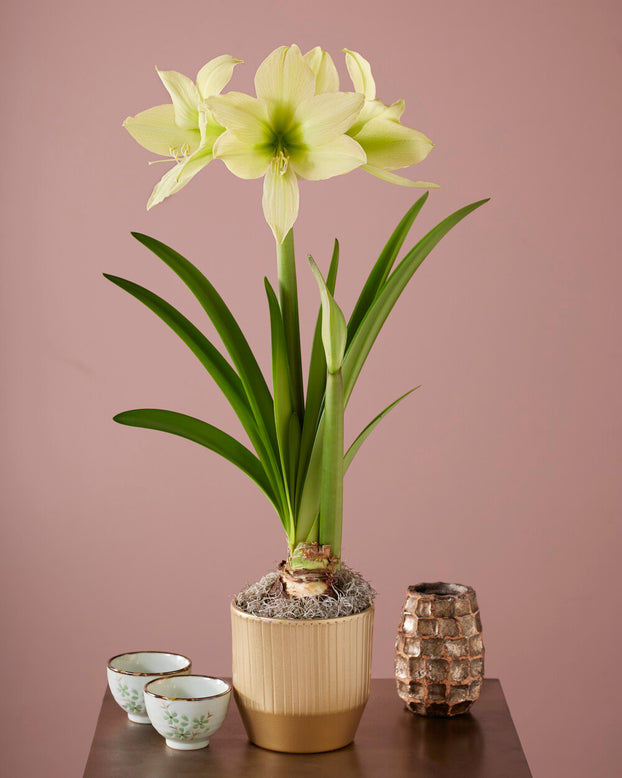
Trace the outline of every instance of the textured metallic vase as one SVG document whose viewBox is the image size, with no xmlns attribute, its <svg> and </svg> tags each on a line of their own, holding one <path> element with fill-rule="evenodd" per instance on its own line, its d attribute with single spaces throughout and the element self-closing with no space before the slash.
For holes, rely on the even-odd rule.
<svg viewBox="0 0 622 778">
<path fill-rule="evenodd" d="M 373 606 L 362 613 L 339 618 L 304 620 L 264 618 L 245 613 L 232 604 L 233 682 L 235 698 L 249 738 L 255 744 L 267 749 L 293 753 L 313 753 L 338 749 L 352 742 L 370 692 L 373 619 Z"/>
<path fill-rule="evenodd" d="M 480 616 L 475 591 L 468 586 L 438 582 L 417 584 L 409 587 L 404 605 L 396 642 L 395 674 L 398 693 L 410 711 L 425 716 L 453 716 L 466 713 L 480 694 L 484 670 L 484 651 Z"/>
</svg>

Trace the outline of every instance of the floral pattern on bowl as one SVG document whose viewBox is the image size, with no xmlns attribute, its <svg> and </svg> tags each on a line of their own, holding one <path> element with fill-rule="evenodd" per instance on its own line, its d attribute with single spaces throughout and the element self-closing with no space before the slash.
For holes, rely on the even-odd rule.
<svg viewBox="0 0 622 778">
<path fill-rule="evenodd" d="M 153 680 L 175 674 L 184 674 L 189 672 L 191 668 L 191 660 L 182 655 L 159 651 L 122 653 L 110 659 L 107 666 L 107 674 L 109 687 L 116 702 L 127 714 L 130 721 L 149 725 L 150 721 L 145 707 L 144 690 L 145 684 Z"/>
</svg>

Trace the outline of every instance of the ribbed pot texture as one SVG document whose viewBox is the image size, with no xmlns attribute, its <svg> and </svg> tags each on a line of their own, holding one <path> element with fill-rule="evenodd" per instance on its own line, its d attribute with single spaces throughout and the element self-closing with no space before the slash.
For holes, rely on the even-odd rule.
<svg viewBox="0 0 622 778">
<path fill-rule="evenodd" d="M 352 742 L 369 695 L 370 686 L 373 621 L 373 606 L 362 613 L 341 618 L 304 620 L 260 618 L 242 611 L 232 604 L 233 672 L 234 695 L 250 740 L 257 745 L 272 750 L 293 753 L 314 753 L 338 749 Z"/>
<path fill-rule="evenodd" d="M 396 642 L 395 674 L 398 694 L 412 712 L 426 716 L 453 716 L 466 713 L 480 694 L 484 669 L 484 652 L 480 614 L 475 592 L 472 587 L 439 582 L 418 584 L 409 587 L 404 605 Z"/>
</svg>

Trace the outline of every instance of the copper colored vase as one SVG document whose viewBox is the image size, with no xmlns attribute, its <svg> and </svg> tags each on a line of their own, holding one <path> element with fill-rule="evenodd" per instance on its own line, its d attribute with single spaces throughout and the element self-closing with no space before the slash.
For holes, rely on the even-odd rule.
<svg viewBox="0 0 622 778">
<path fill-rule="evenodd" d="M 410 711 L 425 716 L 453 716 L 466 713 L 480 694 L 484 670 L 484 651 L 480 616 L 475 591 L 468 586 L 438 582 L 417 584 L 409 587 L 404 605 L 396 642 L 395 674 L 398 693 Z"/>
</svg>

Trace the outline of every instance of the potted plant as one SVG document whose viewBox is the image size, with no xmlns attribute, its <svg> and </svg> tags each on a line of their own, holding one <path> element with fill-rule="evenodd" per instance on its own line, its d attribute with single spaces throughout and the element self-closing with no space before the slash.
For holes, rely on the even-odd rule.
<svg viewBox="0 0 622 778">
<path fill-rule="evenodd" d="M 310 270 L 318 285 L 321 303 L 312 343 L 306 387 L 303 380 L 293 228 L 299 209 L 298 180 L 323 180 L 361 168 L 386 181 L 404 186 L 430 188 L 435 184 L 406 179 L 392 171 L 424 160 L 433 145 L 425 135 L 400 123 L 404 101 L 386 105 L 377 99 L 370 64 L 357 52 L 344 51 L 354 90 L 342 92 L 333 59 L 318 47 L 303 55 L 297 46 L 281 46 L 260 64 L 255 76 L 256 97 L 233 91 L 222 94 L 240 60 L 224 54 L 206 63 L 194 81 L 176 71 L 157 71 L 172 101 L 127 119 L 123 125 L 140 144 L 174 163 L 152 191 L 148 209 L 179 190 L 210 162 L 219 158 L 238 178 L 263 178 L 263 212 L 276 241 L 278 290 L 265 278 L 272 351 L 271 388 L 234 317 L 214 287 L 196 266 L 160 241 L 139 233 L 133 235 L 174 271 L 195 296 L 213 323 L 229 358 L 167 301 L 133 282 L 113 276 L 105 276 L 154 311 L 195 354 L 229 401 L 250 441 L 253 451 L 213 424 L 167 409 L 135 409 L 114 416 L 122 424 L 165 431 L 193 440 L 231 461 L 255 482 L 272 503 L 287 535 L 288 555 L 272 578 L 271 596 L 290 603 L 326 602 L 340 593 L 343 476 L 360 447 L 383 417 L 411 392 L 407 392 L 377 414 L 346 449 L 343 432 L 344 411 L 362 367 L 386 319 L 414 272 L 446 233 L 485 200 L 460 208 L 423 237 L 397 262 L 398 255 L 428 195 L 421 196 L 399 222 L 376 261 L 347 322 L 334 297 L 339 257 L 337 241 L 326 277 L 309 256 Z M 361 613 L 333 618 L 264 618 L 232 605 L 234 648 L 234 688 L 251 740 L 262 746 L 288 751 L 323 751 L 350 743 L 369 692 L 373 607 L 369 604 Z"/>
</svg>

